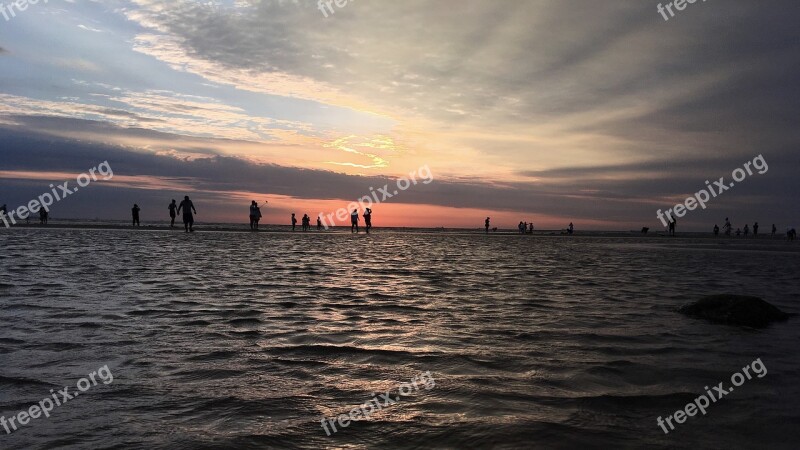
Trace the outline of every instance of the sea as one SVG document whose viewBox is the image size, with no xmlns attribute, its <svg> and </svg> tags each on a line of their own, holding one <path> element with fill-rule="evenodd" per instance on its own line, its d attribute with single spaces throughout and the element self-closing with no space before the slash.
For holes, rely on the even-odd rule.
<svg viewBox="0 0 800 450">
<path fill-rule="evenodd" d="M 678 314 L 677 309 L 704 296 L 724 293 L 758 296 L 789 313 L 800 314 L 800 243 L 766 236 L 756 240 L 687 235 L 674 238 L 630 233 L 541 233 L 534 236 L 466 230 L 376 230 L 368 235 L 342 231 L 292 233 L 281 227 L 257 234 L 224 227 L 198 227 L 198 231 L 75 226 L 70 228 L 0 228 L 0 418 L 0 449 L 572 449 L 595 448 L 787 449 L 800 447 L 800 317 L 759 329 L 716 324 Z M 675 413 L 721 383 L 729 390 L 732 376 L 759 361 L 765 369 L 679 424 Z M 657 418 L 670 416 L 674 429 L 660 427 Z"/>
</svg>

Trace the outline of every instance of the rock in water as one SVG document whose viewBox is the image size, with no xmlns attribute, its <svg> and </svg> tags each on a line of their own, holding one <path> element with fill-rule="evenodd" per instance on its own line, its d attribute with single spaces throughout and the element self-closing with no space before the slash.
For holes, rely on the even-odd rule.
<svg viewBox="0 0 800 450">
<path fill-rule="evenodd" d="M 787 320 L 789 315 L 767 302 L 757 297 L 730 295 L 716 295 L 706 297 L 696 302 L 684 306 L 679 309 L 680 312 L 689 316 L 705 319 L 716 323 L 720 323 L 758 328 L 763 328 L 774 322 Z"/>
</svg>

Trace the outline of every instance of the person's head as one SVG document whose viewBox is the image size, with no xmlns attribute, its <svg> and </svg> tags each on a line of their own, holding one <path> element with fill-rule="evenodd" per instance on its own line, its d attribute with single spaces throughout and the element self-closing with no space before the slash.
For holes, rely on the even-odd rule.
<svg viewBox="0 0 800 450">
<path fill-rule="evenodd" d="M 185 198 L 183 199 L 188 201 L 189 200 L 189 196 L 188 195 L 184 197 Z"/>
<path fill-rule="evenodd" d="M 173 204 L 177 202 L 176 201 L 175 199 L 171 199 L 173 200 L 171 201 Z"/>
<path fill-rule="evenodd" d="M 353 212 L 353 214 L 357 214 L 357 209 L 354 209 Z"/>
<path fill-rule="evenodd" d="M 295 215 L 295 213 L 290 214 L 292 215 L 293 218 Z"/>
<path fill-rule="evenodd" d="M 134 204 L 134 208 L 138 208 L 138 204 Z"/>
<path fill-rule="evenodd" d="M 251 205 L 255 206 L 257 205 L 256 201 L 253 201 L 252 200 Z"/>
</svg>

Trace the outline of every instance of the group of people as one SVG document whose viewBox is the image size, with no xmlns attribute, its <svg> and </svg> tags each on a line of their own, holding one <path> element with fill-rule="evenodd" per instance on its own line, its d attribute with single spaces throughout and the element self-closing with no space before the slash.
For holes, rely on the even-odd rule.
<svg viewBox="0 0 800 450">
<path fill-rule="evenodd" d="M 177 204 L 176 200 L 172 199 L 168 207 L 169 214 L 171 219 L 170 228 L 174 227 L 177 215 L 183 213 L 183 221 L 186 233 L 194 232 L 193 226 L 194 224 L 194 216 L 197 212 L 189 196 L 185 196 L 183 201 L 179 204 Z M 140 219 L 141 208 L 136 204 L 134 204 L 131 210 L 132 220 L 132 226 L 136 227 L 141 226 Z"/>
<path fill-rule="evenodd" d="M 44 208 L 40 208 L 39 213 L 40 225 L 47 225 L 49 218 L 49 211 Z M 0 208 L 0 217 L 5 217 L 8 213 L 6 204 L 3 204 Z M 30 215 L 25 218 L 26 224 L 30 224 Z"/>
<path fill-rule="evenodd" d="M 736 228 L 735 235 L 738 237 L 744 236 L 746 238 L 750 235 L 751 231 L 749 224 L 745 224 L 744 229 Z M 727 236 L 734 234 L 733 227 L 728 217 L 726 218 L 723 226 L 724 234 Z M 752 228 L 752 232 L 753 238 L 757 238 L 759 233 L 759 226 L 758 222 L 755 222 Z M 787 236 L 789 240 L 793 240 L 796 235 L 796 232 L 794 228 L 787 228 Z M 714 236 L 719 236 L 720 232 L 720 227 L 716 223 L 713 229 Z M 772 224 L 771 235 L 774 239 L 777 233 L 777 228 L 775 224 Z"/>
<path fill-rule="evenodd" d="M 257 202 L 254 199 L 251 203 L 250 208 L 249 221 L 250 219 L 250 229 L 256 232 L 259 228 L 259 224 L 261 217 L 262 219 L 262 214 Z"/>
<path fill-rule="evenodd" d="M 534 224 L 531 222 L 529 225 L 527 222 L 523 222 L 521 221 L 518 226 L 518 230 L 520 234 L 533 234 L 534 230 Z"/>
<path fill-rule="evenodd" d="M 305 213 L 302 219 L 302 231 L 306 232 L 311 230 L 311 218 Z M 291 217 L 292 227 L 292 231 L 296 230 L 297 219 L 296 218 L 296 214 L 293 213 Z M 322 223 L 321 218 L 317 217 L 317 229 L 318 231 L 322 229 Z"/>
<path fill-rule="evenodd" d="M 534 226 L 533 222 L 528 223 L 528 222 L 521 221 L 518 225 L 518 230 L 519 234 L 534 234 Z M 488 234 L 491 226 L 491 218 L 487 217 L 484 223 L 485 233 Z M 570 223 L 567 228 L 566 231 L 562 231 L 562 234 L 566 233 L 566 234 L 570 235 L 574 234 L 574 224 Z M 497 231 L 497 227 L 491 229 L 496 232 Z"/>
<path fill-rule="evenodd" d="M 193 232 L 194 216 L 197 212 L 189 196 L 185 196 L 183 201 L 179 204 L 173 199 L 168 207 L 169 213 L 171 219 L 170 228 L 174 228 L 177 215 L 183 213 L 183 221 L 186 233 Z M 747 223 L 743 229 L 737 228 L 735 232 L 729 218 L 726 218 L 722 230 L 727 237 L 734 234 L 738 237 L 742 236 L 749 237 L 752 229 L 752 236 L 757 239 L 759 232 L 759 225 L 756 221 L 751 228 Z M 258 204 L 254 199 L 250 206 L 250 230 L 258 231 L 262 214 Z M 360 233 L 360 219 L 358 210 L 354 209 L 351 215 L 351 233 Z M 369 233 L 372 228 L 372 208 L 366 208 L 363 214 L 366 233 Z M 521 221 L 518 226 L 519 234 L 533 234 L 535 224 Z M 140 226 L 140 216 L 141 208 L 135 203 L 131 209 L 133 226 Z M 49 212 L 44 208 L 40 208 L 39 213 L 40 223 L 45 226 L 48 222 Z M 311 219 L 306 213 L 302 219 L 302 228 L 303 232 L 311 230 Z M 673 218 L 668 224 L 668 234 L 675 237 L 677 221 Z M 789 240 L 796 240 L 796 229 L 792 227 L 787 229 L 786 235 Z M 291 216 L 292 231 L 296 230 L 298 220 L 293 212 Z M 485 222 L 485 231 L 488 235 L 491 225 L 491 217 L 486 217 Z M 0 216 L 7 216 L 7 204 L 0 206 Z M 573 235 L 575 226 L 571 222 L 566 230 L 566 234 Z M 719 236 L 721 230 L 719 226 L 715 224 L 713 231 L 714 236 Z M 317 217 L 317 229 L 322 231 L 323 227 L 322 219 Z M 771 230 L 772 237 L 776 237 L 777 227 L 773 224 Z M 643 228 L 641 233 L 646 234 L 649 228 Z M 492 230 L 497 231 L 496 227 Z"/>
<path fill-rule="evenodd" d="M 360 233 L 360 218 L 358 210 L 355 208 L 351 214 L 351 233 Z M 366 234 L 369 234 L 372 228 L 372 212 L 371 208 L 366 208 L 363 214 Z M 311 219 L 307 214 L 304 214 L 301 225 L 303 233 L 311 230 Z M 292 213 L 291 218 L 292 231 L 296 231 L 296 226 L 298 221 L 295 213 Z M 319 231 L 323 229 L 323 224 L 322 220 L 319 216 L 317 219 L 317 230 Z"/>
</svg>

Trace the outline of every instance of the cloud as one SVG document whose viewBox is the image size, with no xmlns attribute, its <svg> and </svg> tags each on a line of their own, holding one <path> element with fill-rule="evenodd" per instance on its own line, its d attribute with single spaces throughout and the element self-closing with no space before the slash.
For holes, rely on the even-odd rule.
<svg viewBox="0 0 800 450">
<path fill-rule="evenodd" d="M 0 187 L 11 192 L 18 182 L 10 174 L 21 172 L 83 172 L 103 161 L 109 161 L 121 181 L 119 197 L 105 193 L 111 203 L 137 196 L 136 191 L 163 191 L 163 196 L 175 196 L 187 191 L 195 196 L 229 204 L 220 211 L 235 210 L 242 197 L 256 193 L 284 198 L 287 205 L 297 202 L 312 205 L 334 200 L 349 202 L 385 185 L 394 186 L 395 179 L 382 176 L 355 176 L 327 171 L 255 163 L 240 158 L 207 153 L 190 158 L 175 154 L 155 153 L 121 147 L 32 135 L 10 128 L 0 128 L 0 143 L 8 155 L 0 162 Z M 441 177 L 434 171 L 435 182 L 428 185 L 418 184 L 389 202 L 423 206 L 516 213 L 521 216 L 560 217 L 578 222 L 649 223 L 655 220 L 655 209 L 667 209 L 704 186 L 705 179 L 724 175 L 728 177 L 731 171 L 745 162 L 726 157 L 718 161 L 698 160 L 699 165 L 710 172 L 704 176 L 688 175 L 680 164 L 666 164 L 661 168 L 662 178 L 654 179 L 639 176 L 640 172 L 656 168 L 650 164 L 588 168 L 570 168 L 524 174 L 543 179 L 537 181 L 497 183 L 479 179 L 461 180 Z M 791 210 L 785 206 L 793 203 L 794 168 L 800 161 L 799 157 L 772 159 L 766 155 L 771 170 L 766 174 L 752 177 L 729 193 L 714 200 L 709 211 L 699 211 L 691 217 L 691 223 L 703 224 L 721 215 L 787 224 L 793 219 Z M 86 209 L 95 200 L 87 195 L 82 201 Z"/>
</svg>

